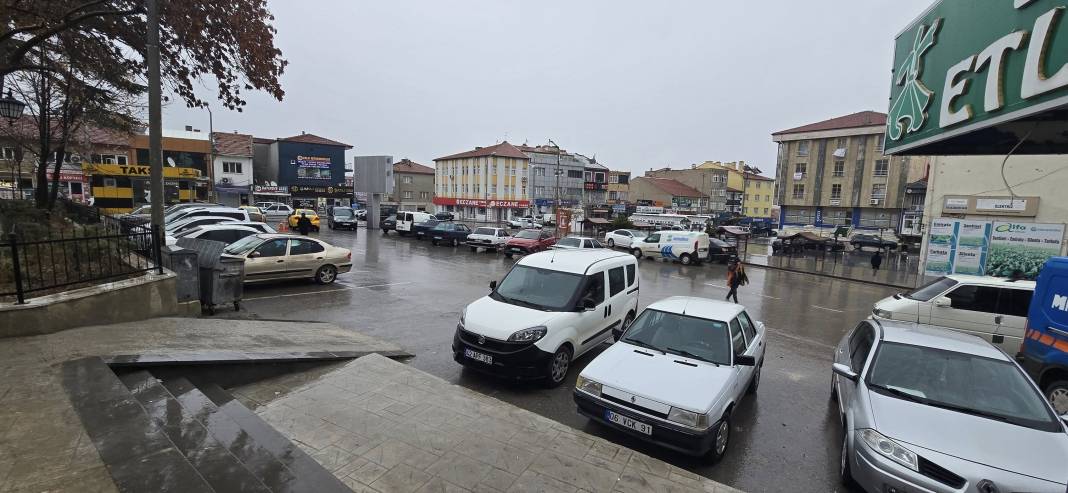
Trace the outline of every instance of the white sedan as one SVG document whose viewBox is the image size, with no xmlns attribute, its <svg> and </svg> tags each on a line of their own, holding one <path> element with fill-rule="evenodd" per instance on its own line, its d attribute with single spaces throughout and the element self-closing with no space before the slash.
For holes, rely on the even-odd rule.
<svg viewBox="0 0 1068 493">
<path fill-rule="evenodd" d="M 730 439 L 732 411 L 746 393 L 754 393 L 758 385 L 766 348 L 764 325 L 751 319 L 742 305 L 694 297 L 672 297 L 650 304 L 620 336 L 617 342 L 599 355 L 584 368 L 577 380 L 574 396 L 579 412 L 591 419 L 623 432 L 669 449 L 696 456 L 708 455 L 712 462 L 718 461 L 726 452 Z"/>
<path fill-rule="evenodd" d="M 622 248 L 630 248 L 635 241 L 640 241 L 646 237 L 647 233 L 641 231 L 630 229 L 621 229 L 609 232 L 605 236 L 605 242 L 609 248 L 621 247 Z"/>
</svg>

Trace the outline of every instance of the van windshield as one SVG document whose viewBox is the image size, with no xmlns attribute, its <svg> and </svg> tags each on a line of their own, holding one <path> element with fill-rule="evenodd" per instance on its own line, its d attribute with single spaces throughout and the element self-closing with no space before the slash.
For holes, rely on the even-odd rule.
<svg viewBox="0 0 1068 493">
<path fill-rule="evenodd" d="M 548 311 L 562 311 L 574 308 L 569 304 L 583 279 L 581 275 L 531 267 L 527 266 L 517 265 L 503 280 L 491 296 L 495 300 L 520 306 Z"/>
<path fill-rule="evenodd" d="M 959 282 L 947 277 L 942 277 L 926 284 L 914 290 L 904 294 L 905 297 L 914 300 L 924 302 L 929 301 L 936 296 L 955 286 Z"/>
</svg>

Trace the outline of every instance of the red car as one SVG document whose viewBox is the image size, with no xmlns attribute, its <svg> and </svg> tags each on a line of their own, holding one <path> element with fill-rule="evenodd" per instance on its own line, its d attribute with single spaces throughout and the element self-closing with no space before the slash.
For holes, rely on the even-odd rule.
<svg viewBox="0 0 1068 493">
<path fill-rule="evenodd" d="M 551 231 L 547 230 L 528 229 L 523 230 L 516 234 L 506 242 L 504 249 L 504 253 L 507 258 L 511 258 L 514 254 L 528 254 L 547 250 L 558 241 Z"/>
</svg>

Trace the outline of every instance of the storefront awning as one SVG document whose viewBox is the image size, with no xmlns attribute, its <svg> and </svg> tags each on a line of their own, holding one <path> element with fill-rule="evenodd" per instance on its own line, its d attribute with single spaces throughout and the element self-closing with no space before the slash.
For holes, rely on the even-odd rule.
<svg viewBox="0 0 1068 493">
<path fill-rule="evenodd" d="M 588 218 L 586 218 L 585 221 L 594 224 L 609 224 L 610 222 L 608 219 L 592 217 Z"/>
</svg>

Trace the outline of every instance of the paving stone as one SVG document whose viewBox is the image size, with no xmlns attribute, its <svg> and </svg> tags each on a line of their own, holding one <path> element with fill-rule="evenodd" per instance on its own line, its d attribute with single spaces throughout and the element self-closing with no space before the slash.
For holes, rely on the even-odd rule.
<svg viewBox="0 0 1068 493">
<path fill-rule="evenodd" d="M 320 464 L 329 471 L 334 472 L 352 463 L 356 456 L 338 447 L 331 445 L 309 455 Z"/>
<path fill-rule="evenodd" d="M 517 480 L 518 476 L 505 471 L 501 469 L 494 468 L 482 478 L 481 482 L 479 484 L 490 488 L 496 491 L 508 491 L 512 484 Z"/>
<path fill-rule="evenodd" d="M 432 478 L 430 474 L 412 467 L 405 464 L 398 464 L 372 483 L 370 486 L 375 489 L 383 492 L 394 493 L 408 493 L 415 492 Z"/>
<path fill-rule="evenodd" d="M 430 474 L 466 488 L 474 487 L 494 468 L 483 462 L 478 461 L 461 454 L 448 454 L 427 469 Z"/>
<path fill-rule="evenodd" d="M 371 461 L 358 456 L 353 456 L 348 463 L 341 466 L 333 471 L 334 475 L 339 478 L 344 478 L 363 467 Z"/>
<path fill-rule="evenodd" d="M 520 475 L 509 490 L 510 492 L 521 493 L 574 493 L 578 491 L 576 487 L 547 476 L 529 470 Z"/>
<path fill-rule="evenodd" d="M 559 430 L 553 429 L 542 431 L 535 431 L 525 430 L 518 433 L 510 439 L 508 443 L 535 452 L 539 452 L 550 447 L 555 439 L 562 433 Z"/>
<path fill-rule="evenodd" d="M 628 469 L 632 468 L 641 473 L 646 473 L 661 477 L 666 479 L 670 477 L 671 470 L 671 466 L 664 462 L 639 453 L 634 453 L 631 457 L 628 463 Z"/>
<path fill-rule="evenodd" d="M 349 477 L 364 484 L 371 484 L 380 477 L 386 473 L 389 469 L 373 462 L 367 461 L 364 465 L 353 471 L 348 474 Z"/>
<path fill-rule="evenodd" d="M 578 459 L 583 458 L 590 450 L 595 442 L 592 438 L 578 435 L 573 433 L 560 433 L 551 443 L 547 449 Z"/>
<path fill-rule="evenodd" d="M 605 442 L 597 441 L 591 448 L 586 457 L 596 457 L 607 461 L 624 465 L 629 461 L 632 451 L 624 447 Z"/>
<path fill-rule="evenodd" d="M 390 468 L 402 463 L 406 464 L 418 469 L 426 469 L 439 460 L 438 456 L 421 450 L 401 441 L 389 439 L 361 455 L 366 459 L 386 467 Z"/>
<path fill-rule="evenodd" d="M 580 489 L 597 492 L 605 492 L 610 491 L 615 487 L 619 474 L 599 467 L 593 464 L 550 451 L 537 457 L 529 469 L 542 474 L 557 479 Z"/>
<path fill-rule="evenodd" d="M 369 486 L 351 477 L 342 477 L 341 480 L 343 484 L 355 493 L 380 493 Z"/>
<path fill-rule="evenodd" d="M 515 475 L 522 473 L 534 461 L 535 453 L 484 437 L 471 436 L 467 438 L 457 446 L 454 450 L 487 464 L 491 465 Z"/>
<path fill-rule="evenodd" d="M 292 437 L 295 440 L 319 450 L 326 448 L 336 442 L 346 431 L 335 424 L 324 422 L 318 418 L 310 418 L 321 423 L 319 426 L 310 431 L 299 433 Z"/>
<path fill-rule="evenodd" d="M 382 438 L 375 439 L 367 438 L 353 433 L 343 432 L 334 443 L 333 445 L 342 449 L 356 456 L 361 456 L 365 453 L 386 440 Z"/>
<path fill-rule="evenodd" d="M 434 477 L 418 490 L 418 493 L 469 493 L 470 490 L 448 482 L 440 478 Z"/>
<path fill-rule="evenodd" d="M 622 493 L 645 493 L 654 491 L 660 493 L 682 493 L 695 491 L 691 488 L 669 480 L 665 478 L 628 468 L 622 475 L 614 491 Z"/>
</svg>

